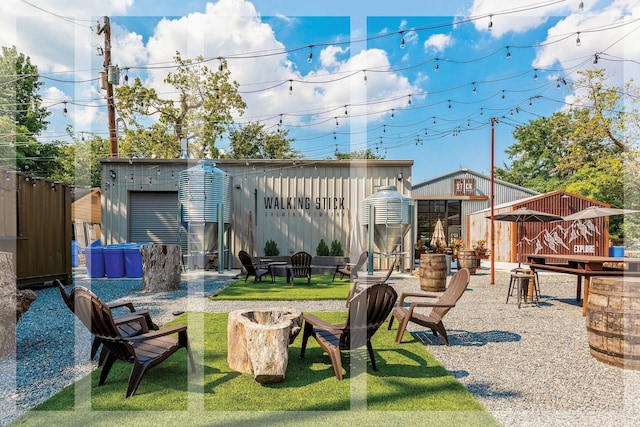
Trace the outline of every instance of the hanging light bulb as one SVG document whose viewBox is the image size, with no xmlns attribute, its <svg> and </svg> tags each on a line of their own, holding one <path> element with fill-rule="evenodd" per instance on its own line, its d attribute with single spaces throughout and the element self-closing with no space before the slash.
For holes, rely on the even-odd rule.
<svg viewBox="0 0 640 427">
<path fill-rule="evenodd" d="M 492 15 L 489 15 L 490 20 L 489 21 L 488 25 L 488 29 L 491 30 L 493 26 L 492 17 Z"/>
<path fill-rule="evenodd" d="M 474 96 L 475 94 L 476 96 L 477 92 L 476 86 L 474 81 L 472 84 L 472 92 Z"/>
<path fill-rule="evenodd" d="M 437 58 L 434 60 L 436 61 L 435 68 L 434 68 L 437 73 L 439 70 L 439 62 L 438 64 L 439 59 Z"/>
<path fill-rule="evenodd" d="M 506 56 L 507 59 L 510 59 L 511 58 L 511 54 L 509 48 L 509 46 L 506 46 L 507 51 Z"/>
<path fill-rule="evenodd" d="M 289 89 L 289 95 L 292 95 L 293 88 L 292 85 L 293 80 L 289 80 L 290 84 Z"/>
<path fill-rule="evenodd" d="M 407 105 L 410 107 L 412 104 L 411 96 L 409 93 L 408 97 L 408 101 Z"/>
<path fill-rule="evenodd" d="M 453 108 L 451 106 L 451 100 L 448 100 L 448 109 L 449 109 Z"/>
<path fill-rule="evenodd" d="M 503 89 L 502 92 L 501 100 L 504 102 L 505 98 L 505 92 Z"/>
<path fill-rule="evenodd" d="M 391 118 L 393 121 L 394 115 L 394 109 L 392 109 L 391 112 Z"/>
<path fill-rule="evenodd" d="M 218 58 L 220 62 L 219 66 L 218 68 L 219 72 L 223 72 L 225 67 L 224 64 L 223 59 L 222 57 L 218 57 Z"/>
<path fill-rule="evenodd" d="M 336 132 L 333 132 L 333 139 L 336 140 L 337 139 Z"/>
<path fill-rule="evenodd" d="M 483 108 L 480 108 L 480 116 L 483 116 Z"/>
<path fill-rule="evenodd" d="M 363 80 L 364 85 L 367 85 L 367 77 L 366 70 L 363 70 L 364 75 Z"/>
<path fill-rule="evenodd" d="M 403 35 L 404 31 L 400 31 L 401 38 L 400 43 L 400 49 L 404 49 L 405 47 L 405 40 Z"/>
<path fill-rule="evenodd" d="M 534 69 L 534 73 L 533 77 L 534 81 L 537 81 L 538 80 L 537 69 Z"/>
<path fill-rule="evenodd" d="M 581 0 L 579 4 L 579 7 L 578 7 L 581 12 L 584 8 L 584 4 L 582 0 Z"/>
<path fill-rule="evenodd" d="M 309 45 L 309 53 L 307 58 L 307 62 L 310 63 L 312 63 L 313 53 L 312 54 L 312 49 L 313 45 Z"/>
<path fill-rule="evenodd" d="M 581 45 L 580 32 L 578 32 L 577 35 L 576 42 L 576 46 L 580 46 Z"/>
<path fill-rule="evenodd" d="M 279 125 L 282 125 L 283 121 L 282 120 L 283 115 L 281 114 L 280 113 Z"/>
<path fill-rule="evenodd" d="M 436 118 L 437 117 L 433 116 L 433 124 L 435 127 L 436 123 Z"/>
<path fill-rule="evenodd" d="M 387 124 L 383 125 L 383 133 L 386 133 L 386 125 Z"/>
<path fill-rule="evenodd" d="M 597 64 L 599 59 L 599 57 L 597 53 L 596 55 L 595 53 L 594 58 L 593 64 Z"/>
<path fill-rule="evenodd" d="M 67 103 L 66 101 L 63 102 L 64 106 L 63 111 L 63 116 L 66 117 L 68 116 Z"/>
<path fill-rule="evenodd" d="M 337 117 L 334 117 L 336 122 L 335 123 L 336 127 L 340 126 L 339 125 L 339 123 Z"/>
<path fill-rule="evenodd" d="M 345 110 L 344 112 L 345 116 L 348 115 L 347 105 L 344 106 Z"/>
</svg>

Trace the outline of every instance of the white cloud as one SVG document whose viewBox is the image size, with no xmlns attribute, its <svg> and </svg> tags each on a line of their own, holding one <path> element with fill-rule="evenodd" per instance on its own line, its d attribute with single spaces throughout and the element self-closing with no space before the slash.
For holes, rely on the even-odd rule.
<svg viewBox="0 0 640 427">
<path fill-rule="evenodd" d="M 434 34 L 427 39 L 424 43 L 425 50 L 431 50 L 437 52 L 443 52 L 445 48 L 450 47 L 453 43 L 453 37 L 449 34 Z"/>
<path fill-rule="evenodd" d="M 339 65 L 340 63 L 336 56 L 345 54 L 348 50 L 347 48 L 343 48 L 336 46 L 329 46 L 321 50 L 320 57 L 322 67 L 329 68 L 333 68 Z"/>
<path fill-rule="evenodd" d="M 592 68 L 606 68 L 609 76 L 608 84 L 619 85 L 633 77 L 637 81 L 640 76 L 640 65 L 623 59 L 640 58 L 640 45 L 636 42 L 640 31 L 634 20 L 640 19 L 640 4 L 634 0 L 622 0 L 613 2 L 600 11 L 593 10 L 588 13 L 578 13 L 567 16 L 547 31 L 545 46 L 539 49 L 532 67 L 542 69 L 560 65 L 571 79 L 577 78 L 577 71 Z M 596 53 L 598 54 L 598 64 L 592 64 Z M 580 30 L 580 46 L 575 45 Z M 627 21 L 631 25 L 620 25 Z"/>
<path fill-rule="evenodd" d="M 547 6 L 532 9 L 532 4 L 531 0 L 474 0 L 474 1 L 468 12 L 469 17 L 481 17 L 486 16 L 486 18 L 475 20 L 474 24 L 477 30 L 482 31 L 490 31 L 492 37 L 498 38 L 510 32 L 518 33 L 522 33 L 538 27 L 546 22 L 549 16 L 555 16 L 562 15 L 568 12 L 573 8 L 577 9 L 577 2 L 559 2 L 551 3 Z M 511 11 L 522 10 L 522 12 L 511 13 Z M 492 21 L 492 26 L 489 30 L 489 22 Z"/>
</svg>

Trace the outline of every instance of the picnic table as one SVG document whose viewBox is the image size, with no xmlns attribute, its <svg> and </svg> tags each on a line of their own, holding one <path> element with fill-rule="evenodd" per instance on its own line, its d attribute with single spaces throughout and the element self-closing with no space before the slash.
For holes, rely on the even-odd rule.
<svg viewBox="0 0 640 427">
<path fill-rule="evenodd" d="M 537 270 L 543 270 L 576 275 L 577 279 L 576 300 L 580 302 L 580 296 L 582 284 L 582 279 L 584 276 L 584 292 L 582 310 L 582 316 L 585 317 L 586 313 L 591 278 L 597 276 L 612 276 L 616 277 L 625 276 L 629 276 L 640 277 L 640 258 L 611 257 L 605 256 L 577 255 L 565 254 L 524 254 L 525 263 L 535 272 Z"/>
</svg>

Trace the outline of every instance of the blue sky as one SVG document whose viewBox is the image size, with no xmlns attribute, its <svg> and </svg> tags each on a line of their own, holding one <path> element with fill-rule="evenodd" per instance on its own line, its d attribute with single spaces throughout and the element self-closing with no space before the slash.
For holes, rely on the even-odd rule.
<svg viewBox="0 0 640 427">
<path fill-rule="evenodd" d="M 16 15 L 0 17 L 0 45 L 13 45 L 33 59 L 46 83 L 41 92 L 52 113 L 50 130 L 41 136 L 43 141 L 55 139 L 70 140 L 62 131 L 69 124 L 78 132 L 93 132 L 107 137 L 105 100 L 95 80 L 103 59 L 95 54 L 103 39 L 94 30 L 101 15 L 110 15 L 113 29 L 113 60 L 132 77 L 139 77 L 162 93 L 170 94 L 161 81 L 169 69 L 156 66 L 170 61 L 176 49 L 185 57 L 204 56 L 217 66 L 217 57 L 224 57 L 248 107 L 238 122 L 260 121 L 273 130 L 282 125 L 296 140 L 292 146 L 311 159 L 327 158 L 335 152 L 369 148 L 389 159 L 414 159 L 413 183 L 419 182 L 463 167 L 489 174 L 491 165 L 491 117 L 499 119 L 495 128 L 496 166 L 509 160 L 503 151 L 513 143 L 512 133 L 516 126 L 570 107 L 576 96 L 570 86 L 581 70 L 597 67 L 606 68 L 612 85 L 640 77 L 638 63 L 626 59 L 640 57 L 640 49 L 635 42 L 640 24 L 640 7 L 632 0 L 588 1 L 579 9 L 580 0 L 476 0 L 434 5 L 423 1 L 383 2 L 287 2 L 230 0 L 173 2 L 165 1 L 115 0 L 107 3 L 90 1 L 68 6 L 63 0 L 9 0 Z M 593 65 L 596 52 L 601 60 Z M 61 115 L 66 105 L 69 115 Z"/>
</svg>

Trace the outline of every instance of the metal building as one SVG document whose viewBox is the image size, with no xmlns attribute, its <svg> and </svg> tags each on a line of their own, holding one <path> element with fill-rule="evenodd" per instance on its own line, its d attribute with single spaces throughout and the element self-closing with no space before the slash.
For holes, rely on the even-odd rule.
<svg viewBox="0 0 640 427">
<path fill-rule="evenodd" d="M 510 262 L 518 262 L 523 254 L 539 253 L 544 254 L 579 254 L 601 256 L 607 256 L 609 238 L 607 217 L 586 220 L 561 221 L 546 223 L 526 222 L 517 224 L 512 222 L 494 221 L 495 261 Z M 563 191 L 556 191 L 494 206 L 494 214 L 504 213 L 521 208 L 558 215 L 563 217 L 592 206 L 607 206 L 606 204 Z M 490 246 L 491 237 L 490 228 L 490 210 L 485 209 L 468 215 L 468 228 L 471 235 L 487 241 L 487 246 Z"/>
<path fill-rule="evenodd" d="M 226 172 L 231 177 L 233 196 L 233 218 L 228 246 L 229 253 L 234 254 L 243 249 L 254 255 L 262 255 L 266 240 L 275 240 L 282 256 L 303 250 L 315 255 L 320 238 L 329 244 L 334 240 L 341 242 L 345 255 L 358 256 L 364 245 L 366 236 L 358 218 L 364 199 L 377 191 L 380 186 L 394 185 L 401 194 L 410 195 L 413 160 L 241 160 L 215 159 L 216 167 Z M 180 172 L 198 164 L 197 160 L 170 159 L 166 160 L 107 158 L 102 160 L 102 217 L 104 244 L 131 242 L 175 243 L 179 241 L 178 230 L 178 197 Z M 225 259 L 227 267 L 231 261 L 236 268 L 240 266 L 235 256 Z M 375 268 L 385 268 L 386 260 L 378 260 Z M 402 244 L 411 247 L 410 237 Z"/>
<path fill-rule="evenodd" d="M 443 223 L 447 243 L 451 243 L 457 239 L 461 239 L 465 247 L 472 247 L 479 240 L 486 240 L 485 236 L 470 228 L 465 219 L 470 214 L 490 207 L 491 183 L 491 177 L 464 168 L 453 172 L 418 183 L 412 187 L 411 194 L 417 205 L 417 213 L 416 236 L 430 241 L 438 219 Z M 529 197 L 540 193 L 503 181 L 495 179 L 494 196 L 496 205 Z"/>
</svg>

